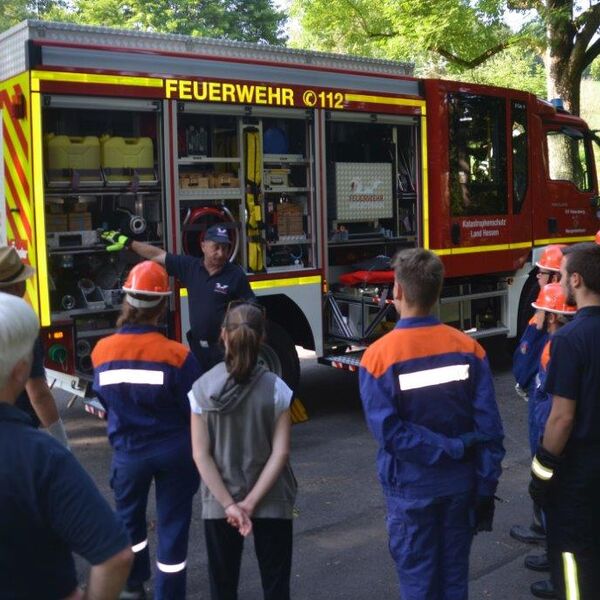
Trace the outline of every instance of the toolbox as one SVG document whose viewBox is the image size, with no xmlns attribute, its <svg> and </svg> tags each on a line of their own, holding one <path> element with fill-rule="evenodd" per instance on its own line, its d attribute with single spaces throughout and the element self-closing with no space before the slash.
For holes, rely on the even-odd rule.
<svg viewBox="0 0 600 600">
<path fill-rule="evenodd" d="M 46 214 L 45 218 L 46 228 L 46 232 L 61 232 L 68 231 L 68 221 L 69 215 L 64 213 L 59 214 L 55 214 Z"/>
<path fill-rule="evenodd" d="M 233 173 L 224 172 L 215 174 L 210 178 L 210 188 L 239 187 L 240 183 L 239 178 L 235 177 Z"/>
<path fill-rule="evenodd" d="M 80 231 L 68 231 L 64 230 L 60 232 L 47 232 L 47 242 L 48 248 L 55 249 L 75 247 L 76 248 L 93 246 L 99 242 L 98 235 L 96 230 Z"/>
<path fill-rule="evenodd" d="M 77 231 L 92 230 L 92 217 L 91 213 L 87 212 L 73 212 L 68 214 L 68 231 Z"/>
<path fill-rule="evenodd" d="M 264 169 L 264 182 L 265 188 L 270 188 L 272 189 L 289 187 L 289 179 L 290 169 L 286 168 L 275 168 L 271 169 Z"/>
<path fill-rule="evenodd" d="M 190 188 L 197 188 L 204 189 L 210 187 L 210 177 L 202 172 L 188 172 L 180 175 L 180 187 L 185 189 Z"/>
<path fill-rule="evenodd" d="M 279 237 L 290 236 L 301 236 L 304 234 L 303 219 L 303 208 L 300 204 L 296 204 L 292 202 L 284 202 L 276 205 L 277 223 L 277 231 Z"/>
</svg>

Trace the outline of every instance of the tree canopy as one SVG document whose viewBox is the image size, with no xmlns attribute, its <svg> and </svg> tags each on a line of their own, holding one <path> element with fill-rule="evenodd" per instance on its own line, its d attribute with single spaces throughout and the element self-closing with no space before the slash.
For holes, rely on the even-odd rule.
<svg viewBox="0 0 600 600">
<path fill-rule="evenodd" d="M 272 0 L 127 0 L 73 0 L 68 2 L 64 0 L 0 0 L 0 28 L 5 29 L 26 18 L 36 18 L 56 20 L 92 25 L 101 25 L 168 33 L 215 37 L 233 40 L 266 43 L 278 45 L 285 43 L 283 29 L 285 14 L 274 7 Z"/>
<path fill-rule="evenodd" d="M 448 73 L 466 73 L 487 63 L 512 48 L 519 48 L 521 53 L 529 52 L 543 55 L 548 82 L 548 95 L 561 97 L 574 113 L 579 113 L 579 89 L 582 73 L 600 53 L 600 39 L 594 39 L 600 25 L 600 2 L 592 0 L 585 2 L 572 0 L 292 0 L 292 11 L 300 26 L 299 32 L 292 41 L 294 45 L 332 51 L 349 52 L 371 56 L 414 60 L 418 62 L 442 60 Z M 508 26 L 507 16 L 517 16 L 517 29 Z M 502 80 L 496 80 L 495 84 L 502 85 Z"/>
</svg>

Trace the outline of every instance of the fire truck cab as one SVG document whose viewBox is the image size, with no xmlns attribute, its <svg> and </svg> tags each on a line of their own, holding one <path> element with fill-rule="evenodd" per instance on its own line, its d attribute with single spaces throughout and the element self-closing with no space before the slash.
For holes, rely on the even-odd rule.
<svg viewBox="0 0 600 600">
<path fill-rule="evenodd" d="M 268 339 L 261 359 L 295 387 L 300 374 L 295 345 L 314 350 L 322 362 L 355 370 L 363 347 L 390 329 L 396 317 L 391 303 L 389 258 L 400 248 L 420 246 L 438 253 L 446 267 L 446 282 L 438 310 L 441 319 L 479 337 L 518 334 L 535 288 L 535 255 L 547 243 L 591 240 L 598 227 L 597 187 L 590 132 L 585 122 L 525 92 L 446 81 L 414 79 L 408 64 L 238 43 L 28 20 L 0 35 L 0 105 L 4 167 L 0 201 L 0 244 L 13 244 L 38 273 L 28 284 L 26 295 L 41 317 L 49 380 L 84 398 L 91 373 L 90 353 L 97 340 L 113 331 L 122 299 L 121 284 L 138 257 L 130 253 L 108 254 L 98 238 L 98 229 L 116 229 L 172 252 L 200 256 L 200 242 L 208 226 L 219 222 L 231 231 L 233 259 L 245 269 L 268 318 Z M 185 341 L 189 311 L 187 291 L 174 282 L 176 292 L 165 328 L 174 337 Z"/>
</svg>

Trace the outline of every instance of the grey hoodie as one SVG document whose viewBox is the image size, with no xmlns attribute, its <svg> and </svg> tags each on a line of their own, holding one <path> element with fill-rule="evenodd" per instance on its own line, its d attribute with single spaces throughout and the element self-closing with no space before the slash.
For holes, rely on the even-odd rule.
<svg viewBox="0 0 600 600">
<path fill-rule="evenodd" d="M 259 366 L 255 368 L 248 382 L 239 385 L 229 375 L 222 361 L 198 379 L 192 387 L 192 393 L 201 409 L 209 431 L 211 453 L 227 489 L 236 501 L 242 501 L 255 484 L 272 451 L 272 443 L 276 420 L 274 402 L 276 375 Z M 291 518 L 297 487 L 296 481 L 288 462 L 273 486 L 256 507 L 253 518 Z M 202 481 L 201 489 L 202 501 L 202 517 L 206 519 L 225 518 L 224 510 Z"/>
</svg>

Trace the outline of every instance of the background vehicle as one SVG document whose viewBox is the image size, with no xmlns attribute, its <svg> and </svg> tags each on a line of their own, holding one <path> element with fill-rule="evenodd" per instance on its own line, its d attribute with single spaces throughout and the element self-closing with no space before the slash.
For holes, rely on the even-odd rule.
<svg viewBox="0 0 600 600">
<path fill-rule="evenodd" d="M 28 21 L 0 35 L 0 97 L 3 128 L 4 183 L 0 200 L 0 243 L 11 243 L 38 271 L 26 290 L 44 328 L 48 377 L 56 384 L 84 398 L 91 369 L 90 353 L 96 340 L 112 331 L 121 300 L 120 286 L 136 257 L 130 254 L 109 255 L 98 241 L 97 228 L 115 227 L 174 252 L 197 254 L 204 230 L 216 221 L 233 229 L 235 259 L 248 271 L 253 289 L 267 309 L 270 335 L 262 358 L 294 387 L 300 374 L 295 345 L 315 350 L 321 361 L 354 370 L 362 347 L 389 329 L 395 318 L 390 307 L 390 272 L 379 274 L 397 248 L 419 246 L 432 249 L 444 260 L 447 278 L 438 312 L 443 320 L 477 336 L 517 335 L 523 324 L 519 319 L 535 291 L 534 258 L 539 249 L 550 242 L 568 243 L 590 239 L 598 228 L 597 187 L 590 132 L 584 122 L 525 92 L 446 81 L 414 79 L 406 64 L 204 39 Z M 188 327 L 187 290 L 177 288 L 168 325 L 171 334 L 182 340 Z"/>
</svg>

